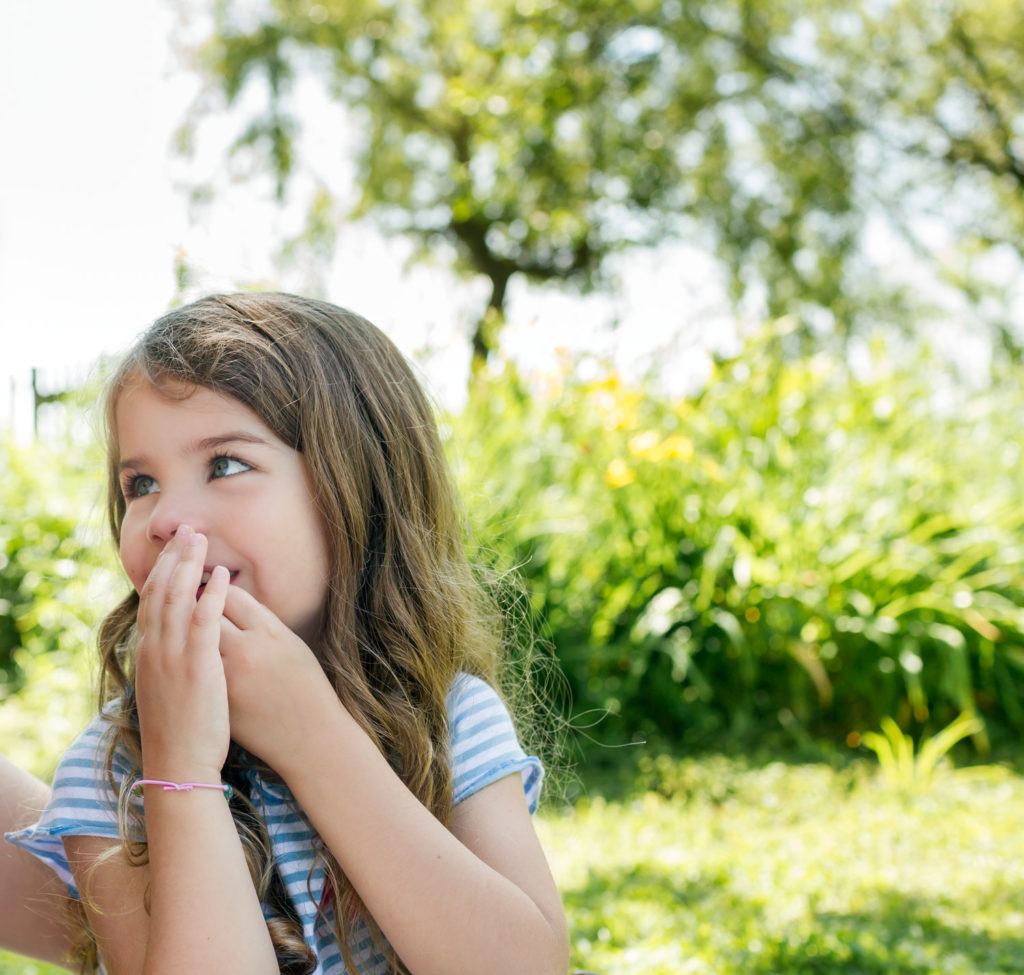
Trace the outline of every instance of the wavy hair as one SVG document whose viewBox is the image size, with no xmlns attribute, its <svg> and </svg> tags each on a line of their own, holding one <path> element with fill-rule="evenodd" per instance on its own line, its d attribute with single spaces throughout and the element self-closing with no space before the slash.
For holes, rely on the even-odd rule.
<svg viewBox="0 0 1024 975">
<path fill-rule="evenodd" d="M 413 794 L 443 823 L 449 823 L 452 795 L 447 694 L 458 671 L 472 672 L 497 687 L 501 615 L 467 562 L 464 527 L 431 407 L 405 359 L 386 336 L 362 317 L 327 303 L 284 293 L 212 295 L 163 315 L 139 337 L 109 381 L 105 402 L 108 445 L 108 519 L 117 545 L 126 506 L 118 482 L 119 449 L 114 418 L 120 392 L 141 381 L 167 391 L 202 387 L 236 399 L 257 414 L 280 440 L 302 453 L 330 551 L 329 588 L 314 652 L 337 695 Z M 316 966 L 273 861 L 266 827 L 246 797 L 233 746 L 223 773 L 240 795 L 231 805 L 257 892 L 277 917 L 268 922 L 282 972 L 298 975 Z M 142 765 L 133 679 L 137 594 L 131 593 L 105 619 L 98 634 L 101 658 L 100 705 L 108 709 L 113 727 L 106 760 L 106 780 L 115 791 L 114 752 Z M 405 972 L 328 848 L 318 849 L 334 899 L 334 927 L 347 968 L 356 971 L 350 943 L 362 919 L 395 973 Z M 129 777 L 120 785 L 121 846 L 134 864 L 147 861 L 141 813 L 128 802 Z"/>
</svg>

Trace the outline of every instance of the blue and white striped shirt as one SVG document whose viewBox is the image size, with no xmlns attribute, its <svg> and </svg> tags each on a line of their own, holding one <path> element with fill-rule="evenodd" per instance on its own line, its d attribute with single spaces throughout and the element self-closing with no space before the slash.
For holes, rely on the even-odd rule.
<svg viewBox="0 0 1024 975">
<path fill-rule="evenodd" d="M 79 897 L 61 839 L 69 834 L 118 838 L 116 794 L 111 794 L 103 779 L 107 719 L 99 714 L 66 752 L 55 774 L 52 796 L 38 824 L 6 835 L 8 840 L 32 852 L 56 871 L 73 897 Z M 516 737 L 508 712 L 493 689 L 484 681 L 465 674 L 456 679 L 448 696 L 453 770 L 453 805 L 513 772 L 521 775 L 530 812 L 535 811 L 544 774 L 539 759 L 525 754 Z M 343 975 L 346 971 L 331 924 L 318 917 L 317 906 L 323 896 L 324 876 L 322 865 L 315 866 L 314 832 L 284 784 L 264 781 L 256 770 L 249 770 L 251 798 L 267 824 L 273 851 L 286 887 L 301 920 L 305 939 L 318 957 L 317 975 Z M 364 925 L 352 947 L 360 972 L 375 975 L 384 971 L 385 961 L 375 950 Z M 118 785 L 132 772 L 122 756 L 114 754 L 113 775 Z"/>
</svg>

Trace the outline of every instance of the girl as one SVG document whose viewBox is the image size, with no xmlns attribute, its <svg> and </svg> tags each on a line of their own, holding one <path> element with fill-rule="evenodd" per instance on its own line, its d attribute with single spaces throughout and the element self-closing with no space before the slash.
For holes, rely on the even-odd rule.
<svg viewBox="0 0 1024 975">
<path fill-rule="evenodd" d="M 558 973 L 567 971 L 567 937 L 561 902 L 530 820 L 540 786 L 540 763 L 522 751 L 494 687 L 498 659 L 493 615 L 465 560 L 458 511 L 429 405 L 396 347 L 364 319 L 325 303 L 278 293 L 206 298 L 162 317 L 142 335 L 108 384 L 108 519 L 133 590 L 101 625 L 101 713 L 68 752 L 56 773 L 52 800 L 38 825 L 10 837 L 54 866 L 81 907 L 84 967 L 117 975 L 173 973 Z"/>
</svg>

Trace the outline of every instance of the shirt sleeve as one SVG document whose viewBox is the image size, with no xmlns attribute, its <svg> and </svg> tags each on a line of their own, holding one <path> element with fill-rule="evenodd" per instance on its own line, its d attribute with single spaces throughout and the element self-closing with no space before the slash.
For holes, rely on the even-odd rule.
<svg viewBox="0 0 1024 975">
<path fill-rule="evenodd" d="M 452 742 L 453 782 L 453 806 L 491 783 L 516 772 L 520 773 L 529 810 L 535 812 L 539 800 L 543 777 L 543 766 L 537 757 L 527 755 L 520 745 L 507 709 L 494 689 L 482 679 L 464 673 L 456 679 L 448 696 L 448 703 Z"/>
<path fill-rule="evenodd" d="M 61 838 L 68 835 L 85 835 L 118 838 L 117 794 L 109 788 L 104 771 L 106 748 L 105 733 L 110 724 L 99 714 L 71 746 L 60 761 L 54 777 L 51 797 L 38 822 L 24 829 L 5 834 L 8 841 L 27 850 L 52 868 L 66 885 L 70 896 L 79 897 Z M 115 782 L 119 783 L 129 772 L 128 766 L 115 755 L 113 770 Z"/>
</svg>

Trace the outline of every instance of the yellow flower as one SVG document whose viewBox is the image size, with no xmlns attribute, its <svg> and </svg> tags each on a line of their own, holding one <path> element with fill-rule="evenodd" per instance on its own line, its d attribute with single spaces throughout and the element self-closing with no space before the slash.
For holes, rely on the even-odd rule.
<svg viewBox="0 0 1024 975">
<path fill-rule="evenodd" d="M 634 456 L 657 462 L 668 460 L 690 461 L 694 455 L 694 446 L 691 440 L 684 436 L 676 434 L 668 437 L 664 440 L 660 440 L 657 431 L 646 431 L 631 438 L 628 445 L 630 453 Z"/>
<path fill-rule="evenodd" d="M 707 475 L 711 480 L 720 481 L 724 479 L 724 472 L 719 464 L 709 457 L 702 458 L 701 465 Z"/>
<path fill-rule="evenodd" d="M 613 487 L 621 487 L 633 482 L 636 478 L 635 472 L 622 458 L 616 458 L 610 462 L 605 472 L 605 479 L 608 484 Z"/>
<path fill-rule="evenodd" d="M 628 445 L 629 452 L 635 456 L 641 457 L 646 455 L 651 452 L 653 448 L 657 447 L 659 443 L 659 437 L 657 431 L 646 431 L 631 438 Z"/>
<path fill-rule="evenodd" d="M 660 459 L 676 459 L 689 462 L 694 456 L 694 445 L 690 439 L 682 435 L 677 434 L 668 437 L 659 446 Z"/>
</svg>

